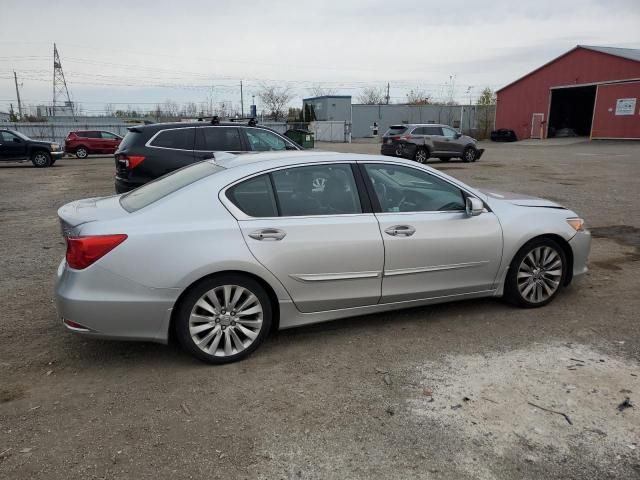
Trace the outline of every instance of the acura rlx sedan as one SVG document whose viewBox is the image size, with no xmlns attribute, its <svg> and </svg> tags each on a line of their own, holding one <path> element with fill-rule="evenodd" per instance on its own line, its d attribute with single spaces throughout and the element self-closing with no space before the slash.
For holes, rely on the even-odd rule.
<svg viewBox="0 0 640 480">
<path fill-rule="evenodd" d="M 60 263 L 56 291 L 58 311 L 67 329 L 87 336 L 165 342 L 175 337 L 186 350 L 205 362 L 224 363 L 242 359 L 255 350 L 272 330 L 377 312 L 480 297 L 502 297 L 521 308 L 548 305 L 573 278 L 586 272 L 591 236 L 577 214 L 551 201 L 526 196 L 475 189 L 438 171 L 412 161 L 390 157 L 334 153 L 290 151 L 237 156 L 228 154 L 188 166 L 123 195 L 80 200 L 61 207 L 58 213 L 67 245 L 66 258 Z"/>
</svg>

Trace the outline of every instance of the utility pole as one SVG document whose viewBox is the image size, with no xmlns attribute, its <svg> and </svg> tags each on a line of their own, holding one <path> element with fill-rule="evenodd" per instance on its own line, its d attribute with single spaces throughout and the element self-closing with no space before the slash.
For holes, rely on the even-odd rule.
<svg viewBox="0 0 640 480">
<path fill-rule="evenodd" d="M 10 121 L 15 121 L 16 119 L 12 103 L 10 103 Z"/>
<path fill-rule="evenodd" d="M 19 117 L 21 120 L 23 116 L 22 106 L 19 89 L 16 72 L 14 70 L 14 79 L 16 91 L 18 107 L 18 111 Z"/>
<path fill-rule="evenodd" d="M 244 113 L 243 94 L 243 83 L 241 79 L 240 84 L 241 103 L 241 117 L 244 118 Z"/>
<path fill-rule="evenodd" d="M 390 96 L 390 84 L 388 81 L 387 88 L 386 102 L 387 106 L 389 104 Z"/>
</svg>

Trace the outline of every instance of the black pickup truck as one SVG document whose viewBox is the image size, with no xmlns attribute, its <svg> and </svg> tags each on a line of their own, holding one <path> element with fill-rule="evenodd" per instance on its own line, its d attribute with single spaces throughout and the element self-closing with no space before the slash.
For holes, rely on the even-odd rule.
<svg viewBox="0 0 640 480">
<path fill-rule="evenodd" d="M 54 165 L 57 160 L 63 157 L 64 153 L 60 146 L 55 143 L 32 140 L 25 135 L 10 129 L 0 128 L 0 162 L 9 162 L 31 160 L 34 166 L 40 168 L 48 167 Z"/>
</svg>

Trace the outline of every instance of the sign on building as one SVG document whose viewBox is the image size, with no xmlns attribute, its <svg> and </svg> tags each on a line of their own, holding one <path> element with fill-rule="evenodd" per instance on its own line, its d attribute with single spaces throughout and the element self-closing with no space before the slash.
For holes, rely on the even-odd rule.
<svg viewBox="0 0 640 480">
<path fill-rule="evenodd" d="M 635 111 L 636 103 L 636 98 L 621 98 L 617 100 L 615 114 L 616 116 L 621 115 L 634 115 Z"/>
</svg>

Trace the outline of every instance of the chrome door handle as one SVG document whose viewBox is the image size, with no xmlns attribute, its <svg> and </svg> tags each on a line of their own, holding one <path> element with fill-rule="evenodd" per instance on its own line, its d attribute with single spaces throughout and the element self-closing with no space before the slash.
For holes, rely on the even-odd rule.
<svg viewBox="0 0 640 480">
<path fill-rule="evenodd" d="M 416 231 L 414 227 L 409 225 L 396 225 L 385 229 L 385 233 L 392 236 L 405 236 L 407 237 L 413 235 Z"/>
<path fill-rule="evenodd" d="M 277 229 L 263 229 L 259 230 L 253 232 L 249 234 L 249 238 L 250 237 L 257 240 L 270 240 L 274 241 L 278 240 L 282 240 L 286 235 L 284 231 Z"/>
</svg>

